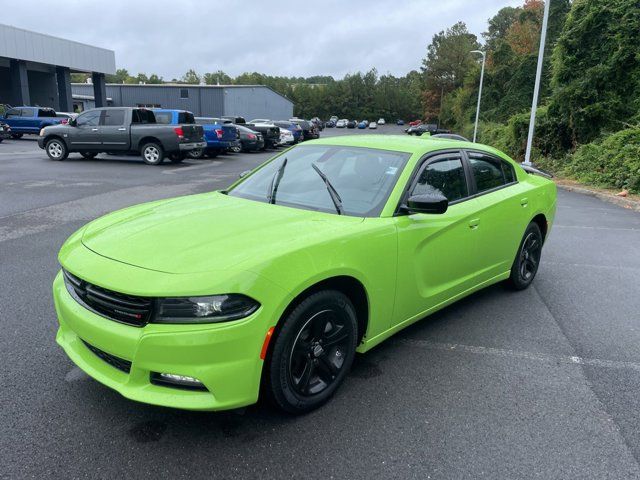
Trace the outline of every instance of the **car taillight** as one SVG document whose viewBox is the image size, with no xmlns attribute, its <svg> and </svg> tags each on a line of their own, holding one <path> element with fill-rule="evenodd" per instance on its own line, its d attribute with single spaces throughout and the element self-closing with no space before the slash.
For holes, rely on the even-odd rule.
<svg viewBox="0 0 640 480">
<path fill-rule="evenodd" d="M 253 140 L 255 140 L 257 138 L 256 135 L 252 134 L 248 134 L 248 139 Z"/>
<path fill-rule="evenodd" d="M 223 137 L 223 130 L 221 129 L 216 129 L 215 132 L 219 140 L 220 139 Z"/>
<path fill-rule="evenodd" d="M 184 133 L 182 127 L 175 127 L 174 130 L 179 139 L 183 139 L 184 137 Z"/>
</svg>

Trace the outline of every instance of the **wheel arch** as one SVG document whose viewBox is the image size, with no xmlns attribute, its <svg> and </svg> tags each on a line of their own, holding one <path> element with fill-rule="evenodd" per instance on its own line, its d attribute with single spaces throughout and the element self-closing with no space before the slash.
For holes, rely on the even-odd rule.
<svg viewBox="0 0 640 480">
<path fill-rule="evenodd" d="M 157 137 L 149 136 L 144 136 L 146 137 L 141 138 L 139 142 L 138 143 L 137 150 L 140 150 L 145 144 L 150 143 L 155 143 L 159 145 L 164 149 L 164 145 L 162 143 Z"/>
<path fill-rule="evenodd" d="M 548 222 L 546 216 L 542 213 L 538 213 L 540 214 L 535 215 L 531 221 L 532 222 L 537 224 L 541 231 L 543 239 L 543 243 L 546 239 L 548 230 Z"/>
<path fill-rule="evenodd" d="M 68 150 L 70 149 L 68 142 L 60 135 L 55 133 L 53 134 L 46 135 L 43 143 L 46 149 L 46 147 L 47 143 L 52 140 L 56 139 L 60 141 L 65 145 Z"/>
</svg>

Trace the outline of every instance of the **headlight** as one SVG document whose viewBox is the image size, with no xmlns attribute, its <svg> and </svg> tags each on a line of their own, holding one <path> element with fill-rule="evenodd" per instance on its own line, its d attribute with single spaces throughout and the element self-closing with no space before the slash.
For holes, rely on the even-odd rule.
<svg viewBox="0 0 640 480">
<path fill-rule="evenodd" d="M 178 323 L 182 324 L 199 323 L 213 323 L 229 321 L 247 317 L 256 311 L 261 306 L 258 302 L 246 296 L 238 294 L 228 294 L 203 297 L 171 298 L 159 299 L 154 323 Z"/>
</svg>

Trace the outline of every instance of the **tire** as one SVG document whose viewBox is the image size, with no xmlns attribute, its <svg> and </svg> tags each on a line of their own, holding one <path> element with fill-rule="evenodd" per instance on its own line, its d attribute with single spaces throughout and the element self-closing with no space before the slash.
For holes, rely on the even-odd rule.
<svg viewBox="0 0 640 480">
<path fill-rule="evenodd" d="M 66 145 L 63 140 L 56 138 L 48 140 L 45 146 L 45 150 L 47 154 L 51 160 L 62 161 L 66 159 L 69 153 Z"/>
<path fill-rule="evenodd" d="M 324 290 L 311 295 L 304 300 L 286 317 L 267 357 L 267 368 L 265 380 L 266 394 L 277 407 L 289 413 L 298 414 L 308 412 L 321 406 L 335 393 L 347 374 L 353 362 L 358 339 L 356 311 L 349 299 L 342 293 L 332 290 Z M 332 345 L 327 349 L 328 341 Z"/>
<path fill-rule="evenodd" d="M 523 290 L 529 287 L 533 281 L 539 267 L 543 242 L 543 237 L 540 228 L 535 222 L 531 222 L 528 226 L 524 234 L 511 269 L 511 274 L 507 282 L 508 286 L 516 290 Z"/>
<path fill-rule="evenodd" d="M 97 152 L 80 152 L 81 156 L 85 158 L 86 159 L 92 159 L 96 157 L 97 156 Z"/>
<path fill-rule="evenodd" d="M 19 139 L 22 138 L 23 134 L 21 133 L 17 133 L 15 134 L 11 134 L 11 138 L 15 139 Z"/>
<path fill-rule="evenodd" d="M 161 145 L 151 142 L 144 145 L 141 149 L 140 153 L 143 160 L 146 164 L 151 165 L 161 165 L 164 159 L 164 151 Z"/>
<path fill-rule="evenodd" d="M 202 148 L 198 149 L 190 150 L 187 154 L 188 158 L 199 159 L 204 158 L 205 154 L 203 149 Z"/>
<path fill-rule="evenodd" d="M 242 150 L 243 149 L 239 146 L 235 146 L 230 148 L 231 152 L 236 153 L 240 153 Z"/>
</svg>

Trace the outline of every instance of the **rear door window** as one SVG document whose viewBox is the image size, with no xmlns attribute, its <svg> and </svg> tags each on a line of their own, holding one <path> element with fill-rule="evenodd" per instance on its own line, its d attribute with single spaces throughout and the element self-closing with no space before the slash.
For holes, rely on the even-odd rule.
<svg viewBox="0 0 640 480">
<path fill-rule="evenodd" d="M 504 160 L 491 155 L 478 152 L 468 152 L 469 158 L 469 163 L 476 186 L 477 193 L 481 193 L 502 187 L 508 185 L 517 181 L 514 169 L 510 163 Z"/>
<path fill-rule="evenodd" d="M 39 109 L 38 112 L 38 117 L 56 117 L 56 114 L 54 110 L 46 109 Z"/>
<path fill-rule="evenodd" d="M 109 109 L 104 111 L 105 113 L 103 117 L 102 125 L 107 126 L 120 126 L 124 125 L 125 111 L 121 109 Z"/>
<path fill-rule="evenodd" d="M 154 114 L 151 110 L 137 109 L 132 111 L 132 124 L 152 124 L 156 123 L 156 119 Z"/>
</svg>

